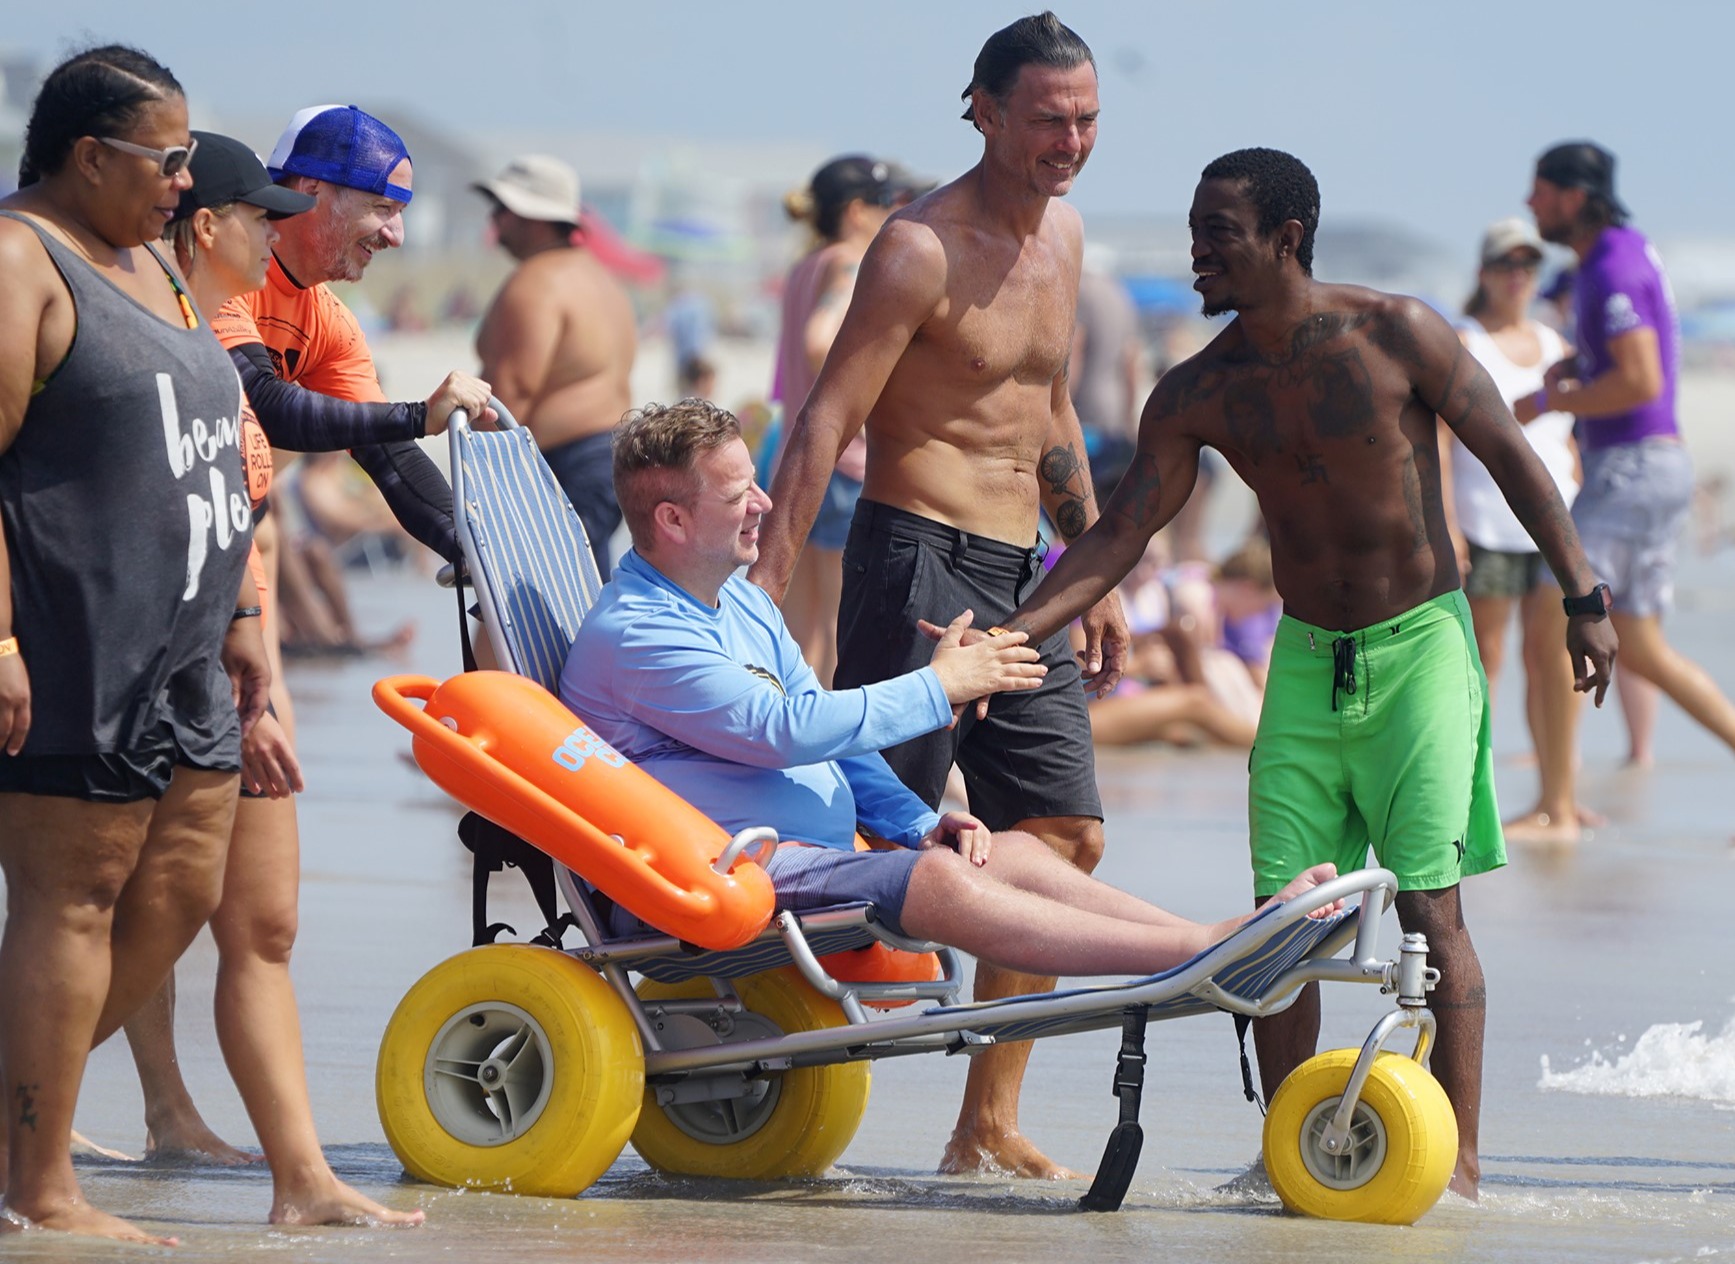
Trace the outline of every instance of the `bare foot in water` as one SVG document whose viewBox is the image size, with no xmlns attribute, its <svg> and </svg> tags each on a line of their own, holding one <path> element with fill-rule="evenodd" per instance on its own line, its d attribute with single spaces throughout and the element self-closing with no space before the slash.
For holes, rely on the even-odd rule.
<svg viewBox="0 0 1735 1264">
<path fill-rule="evenodd" d="M 328 1173 L 305 1190 L 276 1193 L 269 1218 L 271 1224 L 330 1225 L 366 1225 L 378 1227 L 415 1227 L 425 1222 L 425 1212 L 419 1208 L 406 1212 L 393 1211 L 373 1201 Z"/>
<path fill-rule="evenodd" d="M 1472 1203 L 1479 1203 L 1479 1180 L 1465 1172 L 1460 1166 L 1454 1172 L 1448 1187 L 1448 1191 Z"/>
<path fill-rule="evenodd" d="M 71 1152 L 76 1157 L 88 1157 L 92 1156 L 127 1162 L 138 1162 L 136 1157 L 92 1142 L 74 1129 L 71 1134 Z"/>
<path fill-rule="evenodd" d="M 0 1235 L 38 1229 L 159 1246 L 179 1246 L 179 1239 L 151 1234 L 117 1217 L 95 1210 L 79 1196 L 50 1203 L 32 1213 L 9 1202 L 0 1213 Z"/>
<path fill-rule="evenodd" d="M 1023 1135 L 1016 1132 L 994 1135 L 968 1133 L 961 1129 L 955 1131 L 947 1146 L 938 1170 L 941 1174 L 1005 1175 L 1033 1179 L 1055 1180 L 1082 1179 L 1081 1175 L 1048 1159 Z"/>
<path fill-rule="evenodd" d="M 240 1166 L 262 1162 L 262 1156 L 244 1151 L 222 1140 L 196 1117 L 191 1122 L 148 1129 L 145 1151 L 145 1161 L 166 1164 L 213 1164 L 221 1166 Z"/>
<path fill-rule="evenodd" d="M 1525 814 L 1503 823 L 1503 832 L 1507 842 L 1519 845 L 1565 845 L 1581 842 L 1583 826 L 1579 814 L 1575 812 L 1571 818 L 1556 817 L 1548 812 L 1537 810 Z"/>
</svg>

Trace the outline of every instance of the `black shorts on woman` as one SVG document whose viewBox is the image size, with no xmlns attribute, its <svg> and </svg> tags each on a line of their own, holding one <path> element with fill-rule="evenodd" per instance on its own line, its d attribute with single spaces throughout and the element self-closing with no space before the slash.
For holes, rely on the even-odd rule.
<svg viewBox="0 0 1735 1264">
<path fill-rule="evenodd" d="M 967 608 L 974 612 L 974 626 L 984 630 L 1007 618 L 1042 578 L 1041 551 L 969 533 L 918 515 L 864 499 L 859 500 L 844 551 L 835 688 L 843 689 L 875 682 L 927 666 L 935 645 L 916 627 L 919 618 L 942 626 Z M 1049 672 L 1038 689 L 994 695 L 985 720 L 967 706 L 956 728 L 939 730 L 884 751 L 885 759 L 907 787 L 931 806 L 938 806 L 953 762 L 963 771 L 972 811 L 992 830 L 1005 830 L 1027 819 L 1070 816 L 1101 818 L 1088 713 L 1079 666 L 1064 629 L 1037 647 Z"/>
</svg>

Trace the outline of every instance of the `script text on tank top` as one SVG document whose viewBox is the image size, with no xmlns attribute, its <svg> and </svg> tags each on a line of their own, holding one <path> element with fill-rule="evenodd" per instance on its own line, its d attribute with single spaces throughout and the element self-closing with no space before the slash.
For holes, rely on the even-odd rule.
<svg viewBox="0 0 1735 1264">
<path fill-rule="evenodd" d="M 156 379 L 169 465 L 176 479 L 196 477 L 200 464 L 207 468 L 209 492 L 189 491 L 186 497 L 189 521 L 186 584 L 181 601 L 190 601 L 199 593 L 200 579 L 214 534 L 218 549 L 226 551 L 238 540 L 246 541 L 251 521 L 251 507 L 246 488 L 231 489 L 216 460 L 221 451 L 240 448 L 240 422 L 238 417 L 194 418 L 183 431 L 171 375 L 158 372 Z"/>
</svg>

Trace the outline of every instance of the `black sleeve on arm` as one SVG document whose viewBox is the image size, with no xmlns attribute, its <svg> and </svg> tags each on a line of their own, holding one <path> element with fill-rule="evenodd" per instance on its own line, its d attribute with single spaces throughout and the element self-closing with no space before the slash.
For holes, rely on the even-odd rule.
<svg viewBox="0 0 1735 1264">
<path fill-rule="evenodd" d="M 230 349 L 229 354 L 242 380 L 243 388 L 265 435 L 273 447 L 298 452 L 337 451 L 360 446 L 420 438 L 425 434 L 427 409 L 425 402 L 363 403 L 331 397 L 281 380 L 264 345 L 251 343 Z"/>
<path fill-rule="evenodd" d="M 359 446 L 351 450 L 352 457 L 373 479 L 395 517 L 410 535 L 448 561 L 456 563 L 462 558 L 453 523 L 453 500 L 450 486 L 436 464 L 414 442 L 402 441 L 393 443 Z"/>
</svg>

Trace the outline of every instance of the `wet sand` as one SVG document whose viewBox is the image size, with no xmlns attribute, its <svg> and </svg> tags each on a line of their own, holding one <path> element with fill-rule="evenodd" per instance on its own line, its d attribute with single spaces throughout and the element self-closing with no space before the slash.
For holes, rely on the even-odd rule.
<svg viewBox="0 0 1735 1264">
<path fill-rule="evenodd" d="M 1330 1254 L 1340 1259 L 1671 1260 L 1735 1253 L 1735 992 L 1725 921 L 1735 862 L 1727 788 L 1735 761 L 1666 706 L 1652 771 L 1621 771 L 1624 736 L 1613 712 L 1586 719 L 1584 799 L 1611 820 L 1575 850 L 1517 851 L 1508 870 L 1466 884 L 1466 911 L 1488 975 L 1490 1010 L 1483 1135 L 1486 1180 L 1480 1208 L 1450 1198 L 1408 1230 L 1292 1219 L 1267 1200 L 1213 1192 L 1258 1152 L 1259 1113 L 1242 1099 L 1230 1019 L 1197 1017 L 1152 1028 L 1145 1154 L 1124 1212 L 1095 1217 L 1070 1210 L 1083 1186 L 933 1176 L 954 1113 L 965 1067 L 932 1055 L 879 1064 L 863 1127 L 832 1177 L 808 1183 L 746 1186 L 662 1179 L 628 1152 L 585 1197 L 556 1201 L 443 1190 L 407 1182 L 384 1140 L 373 1102 L 374 1053 L 392 1008 L 419 974 L 469 943 L 469 859 L 452 834 L 457 811 L 403 759 L 408 741 L 367 699 L 374 678 L 401 669 L 441 676 L 457 670 L 452 596 L 408 575 L 356 583 L 365 629 L 416 616 L 421 634 L 402 660 L 292 665 L 309 789 L 301 804 L 304 857 L 301 937 L 295 960 L 317 1121 L 338 1173 L 394 1207 L 425 1206 L 430 1224 L 416 1231 L 267 1228 L 270 1182 L 265 1170 L 80 1162 L 81 1179 L 95 1204 L 182 1237 L 184 1260 L 746 1260 L 1032 1258 L 1274 1260 Z M 1210 917 L 1247 903 L 1243 756 L 1148 749 L 1108 752 L 1100 762 L 1110 846 L 1100 876 L 1187 913 Z M 1039 1043 L 1027 1085 L 1024 1127 L 1055 1159 L 1093 1170 L 1116 1111 L 1108 1090 L 1116 1038 L 1097 1032 Z M 186 1075 L 209 1120 L 229 1141 L 251 1145 L 251 1131 L 220 1061 L 209 1012 L 214 953 L 205 934 L 180 966 L 181 1046 Z M 1671 635 L 1734 689 L 1726 632 L 1735 609 L 1735 554 L 1691 563 Z M 77 1123 L 92 1139 L 136 1154 L 144 1141 L 139 1096 L 125 1044 L 116 1040 L 93 1055 Z M 1324 1046 L 1357 1044 L 1387 1003 L 1372 988 L 1328 987 Z M 30 1234 L 0 1242 L 5 1259 L 137 1259 L 138 1249 Z M 529 930 L 533 906 L 521 878 L 497 876 L 495 916 Z M 1497 767 L 1504 807 L 1517 811 L 1534 791 L 1534 770 L 1510 754 Z M 1515 677 L 1506 680 L 1495 732 L 1500 752 L 1524 750 Z"/>
</svg>

